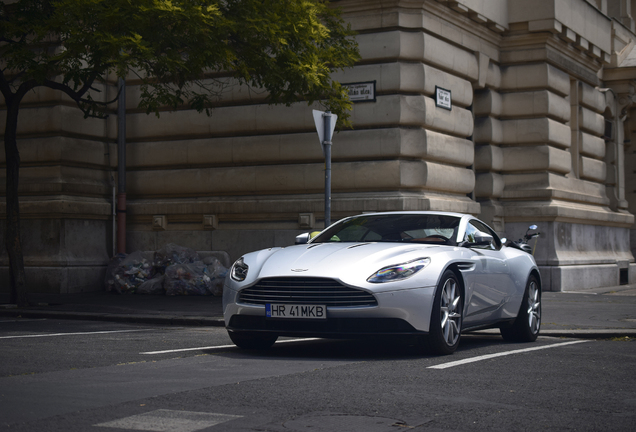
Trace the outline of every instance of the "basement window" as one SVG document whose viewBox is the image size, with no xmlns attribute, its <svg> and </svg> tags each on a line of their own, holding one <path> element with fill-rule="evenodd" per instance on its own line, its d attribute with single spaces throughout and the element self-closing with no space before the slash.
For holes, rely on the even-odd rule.
<svg viewBox="0 0 636 432">
<path fill-rule="evenodd" d="M 619 272 L 619 280 L 620 285 L 626 285 L 629 283 L 628 278 L 629 280 L 628 270 L 630 270 L 626 268 L 624 269 L 620 269 Z"/>
</svg>

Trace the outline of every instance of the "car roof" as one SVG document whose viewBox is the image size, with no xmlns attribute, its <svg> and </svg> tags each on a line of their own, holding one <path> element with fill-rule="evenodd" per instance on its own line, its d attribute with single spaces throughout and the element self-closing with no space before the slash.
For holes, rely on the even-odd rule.
<svg viewBox="0 0 636 432">
<path fill-rule="evenodd" d="M 349 216 L 352 217 L 364 216 L 377 215 L 394 215 L 415 214 L 430 215 L 451 216 L 460 218 L 465 217 L 476 218 L 474 215 L 454 212 L 427 211 L 391 211 L 389 212 L 375 212 L 365 213 Z"/>
</svg>

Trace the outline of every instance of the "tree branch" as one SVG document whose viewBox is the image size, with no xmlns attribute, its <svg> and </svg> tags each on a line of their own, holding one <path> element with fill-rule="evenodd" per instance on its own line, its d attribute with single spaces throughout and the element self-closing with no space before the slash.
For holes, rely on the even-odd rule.
<svg viewBox="0 0 636 432">
<path fill-rule="evenodd" d="M 98 107 L 102 107 L 104 108 L 118 100 L 121 93 L 121 89 L 118 91 L 116 96 L 112 100 L 101 102 L 103 101 L 96 101 L 92 99 L 83 97 L 83 96 L 91 87 L 88 80 L 85 84 L 79 91 L 74 91 L 67 85 L 46 79 L 43 85 L 52 89 L 61 91 L 66 94 L 75 101 L 78 107 L 83 113 L 85 117 L 98 118 L 102 119 L 107 117 L 107 114 L 98 113 Z M 95 73 L 90 81 L 92 83 L 96 77 Z"/>
</svg>

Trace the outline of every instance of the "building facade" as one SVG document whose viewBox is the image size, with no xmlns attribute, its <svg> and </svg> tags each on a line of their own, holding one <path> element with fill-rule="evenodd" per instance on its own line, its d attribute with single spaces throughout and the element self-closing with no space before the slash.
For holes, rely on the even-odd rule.
<svg viewBox="0 0 636 432">
<path fill-rule="evenodd" d="M 372 99 L 353 104 L 353 129 L 338 132 L 333 139 L 332 220 L 359 212 L 409 210 L 456 211 L 478 215 L 503 236 L 517 240 L 531 223 L 542 231 L 534 253 L 541 270 L 544 290 L 574 290 L 636 282 L 636 224 L 636 143 L 636 56 L 636 0 L 333 0 L 356 32 L 362 58 L 357 66 L 334 77 L 342 83 L 363 83 L 374 92 Z M 233 260 L 250 250 L 292 244 L 295 234 L 324 227 L 324 160 L 310 108 L 301 103 L 289 108 L 266 105 L 263 92 L 231 84 L 210 117 L 186 109 L 150 117 L 137 108 L 139 90 L 134 80 L 127 81 L 127 250 L 156 250 L 169 241 L 198 250 L 226 250 Z M 20 114 L 19 145 L 22 162 L 20 190 L 23 242 L 28 281 L 31 291 L 70 292 L 102 289 L 102 276 L 113 250 L 113 203 L 117 163 L 117 117 L 87 120 L 60 94 L 44 91 L 27 97 Z M 7 255 L 1 238 L 0 285 L 8 285 Z M 439 102 L 437 90 L 447 95 L 450 106 Z M 104 98 L 117 92 L 113 81 Z"/>
</svg>

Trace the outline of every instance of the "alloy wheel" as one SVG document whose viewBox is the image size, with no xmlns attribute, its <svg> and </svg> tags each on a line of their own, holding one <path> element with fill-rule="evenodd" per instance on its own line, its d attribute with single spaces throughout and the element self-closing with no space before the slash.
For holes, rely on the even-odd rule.
<svg viewBox="0 0 636 432">
<path fill-rule="evenodd" d="M 452 346 L 456 343 L 460 335 L 461 317 L 461 313 L 460 309 L 461 301 L 460 293 L 458 288 L 457 283 L 454 279 L 450 278 L 446 280 L 442 290 L 440 313 L 441 323 L 441 327 L 444 339 L 447 345 Z"/>
<path fill-rule="evenodd" d="M 540 328 L 541 318 L 540 296 L 540 292 L 538 284 L 533 279 L 528 287 L 528 297 L 527 302 L 528 308 L 527 312 L 528 318 L 528 323 L 530 331 L 534 334 L 538 333 Z"/>
</svg>

